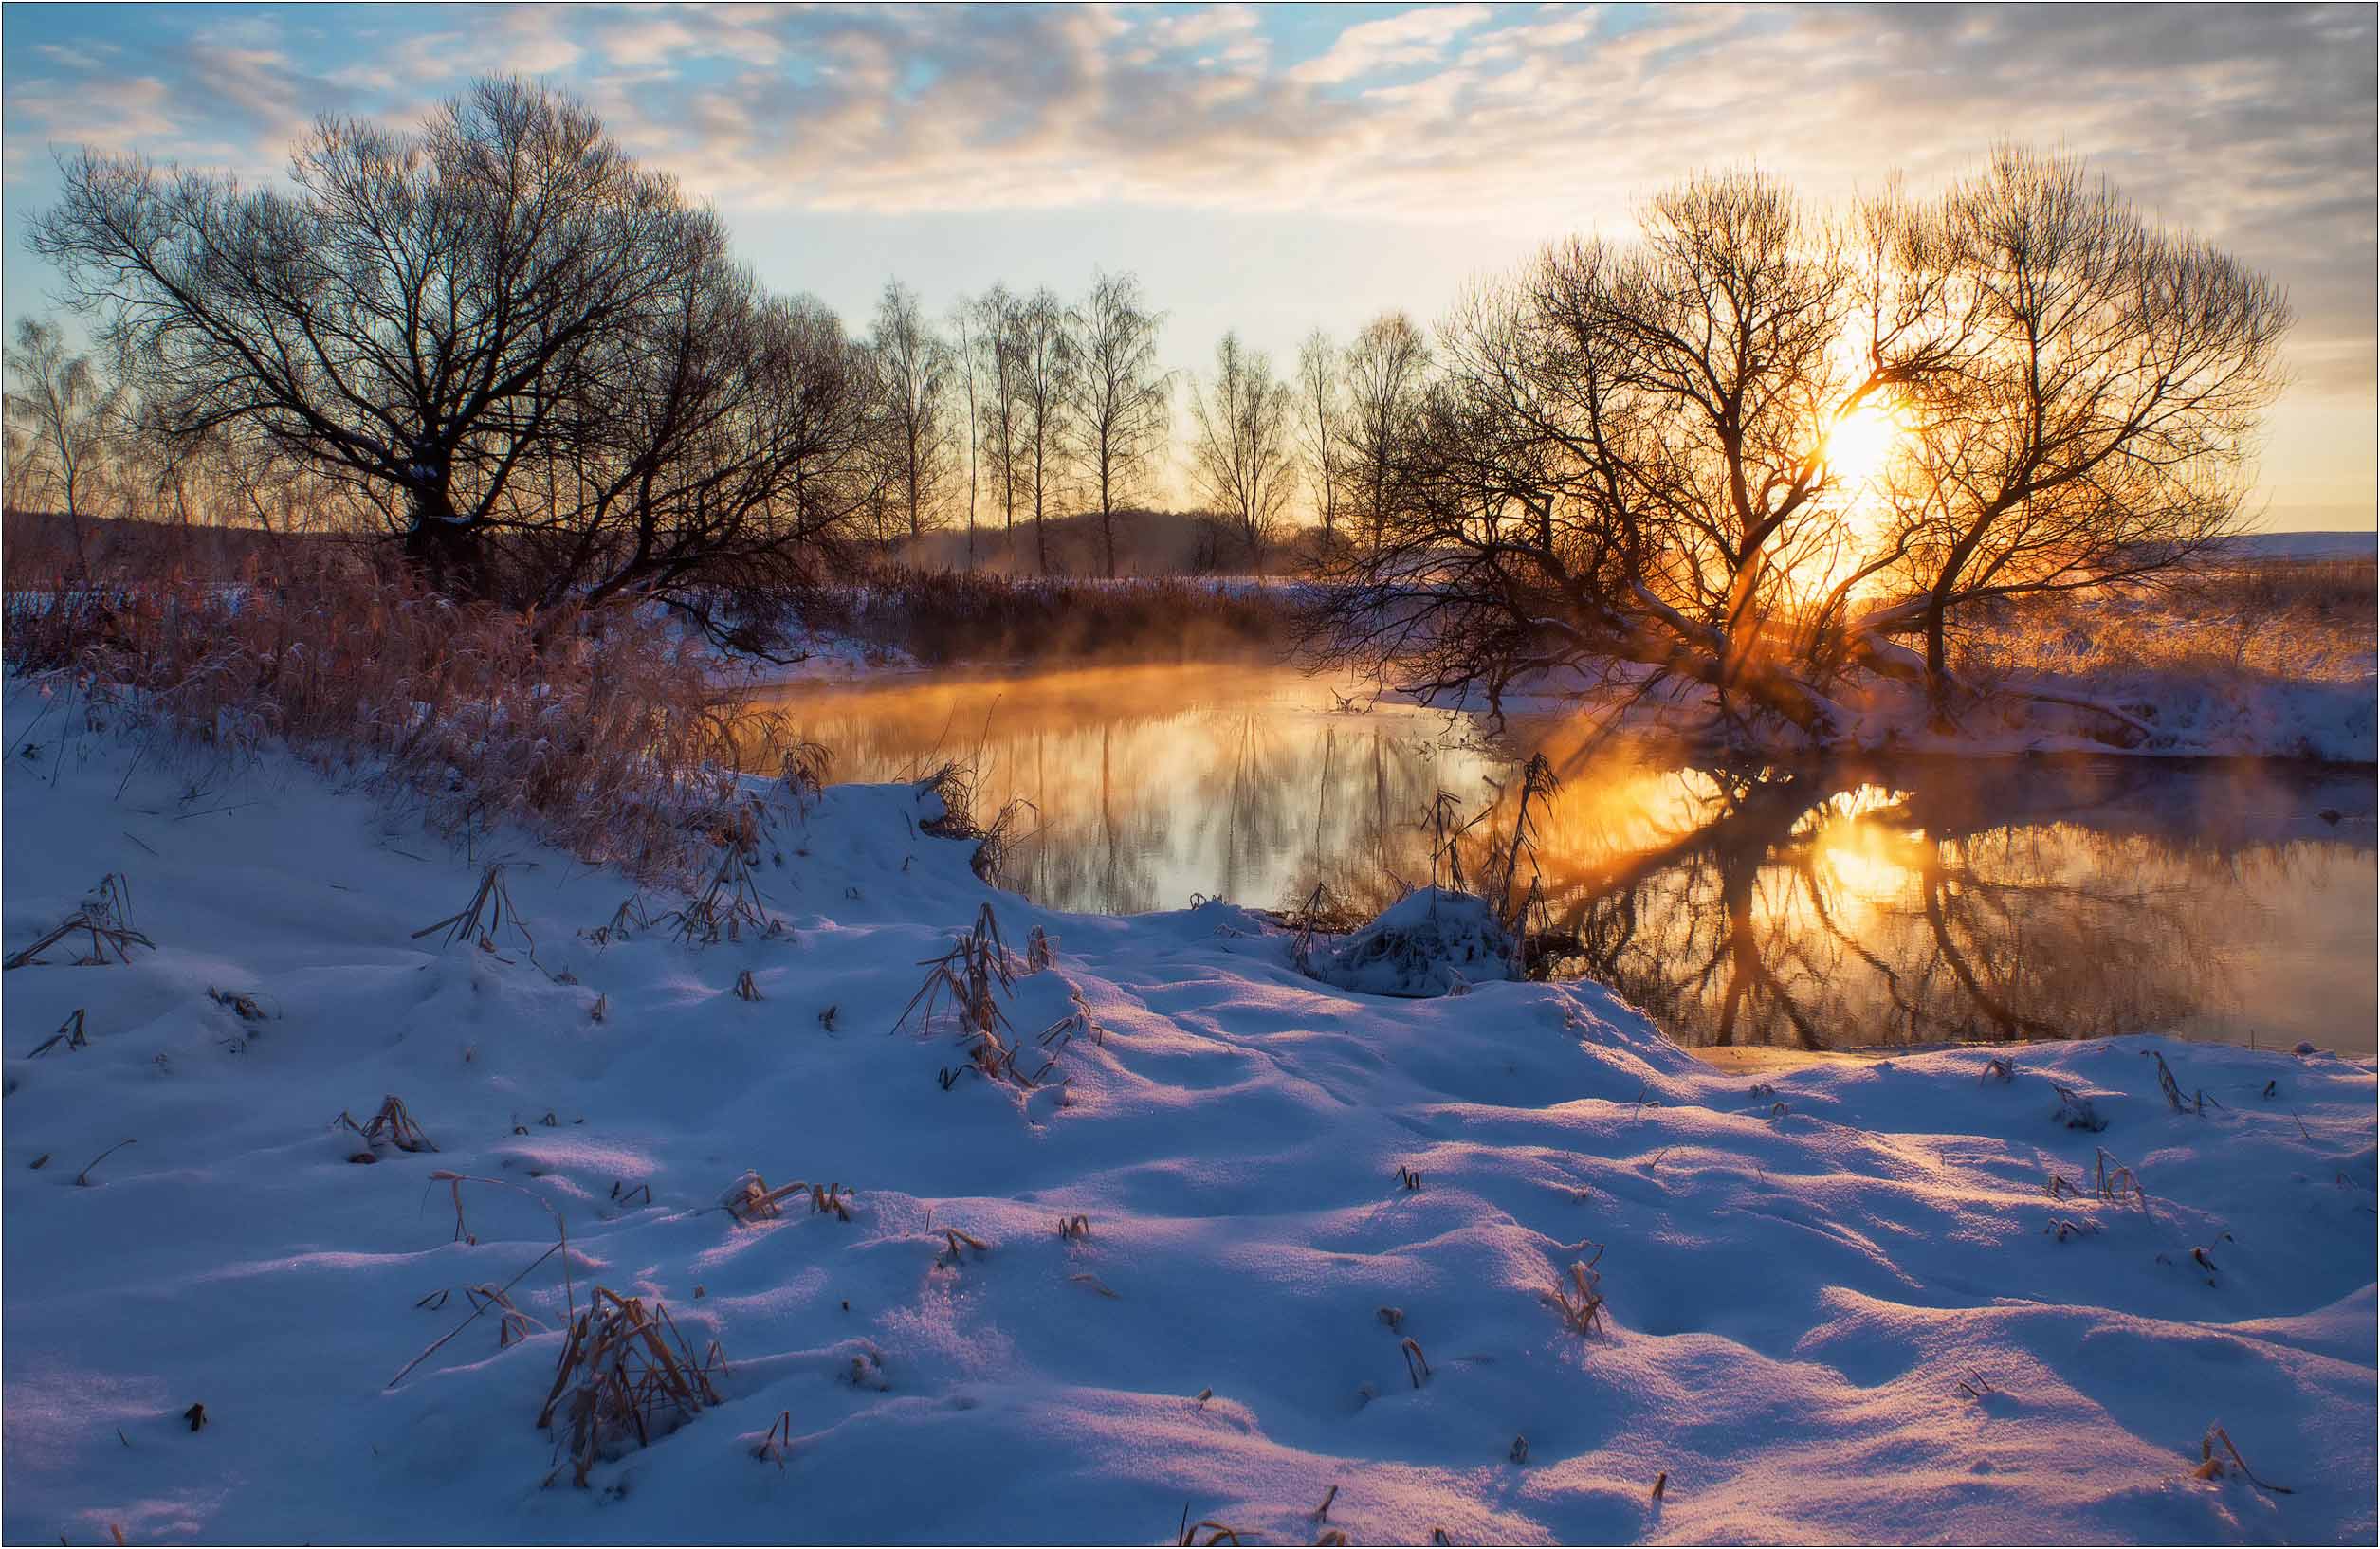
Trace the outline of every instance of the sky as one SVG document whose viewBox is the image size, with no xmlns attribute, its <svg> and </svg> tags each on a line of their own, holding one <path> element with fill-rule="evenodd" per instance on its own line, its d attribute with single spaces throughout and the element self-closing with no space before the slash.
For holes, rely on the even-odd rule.
<svg viewBox="0 0 2380 1549">
<path fill-rule="evenodd" d="M 628 147 L 722 210 L 746 261 L 773 289 L 814 294 L 863 328 L 886 278 L 898 276 L 938 310 L 998 281 L 1080 294 L 1097 269 L 1132 271 L 1165 314 L 1165 365 L 1199 373 L 1228 328 L 1290 369 L 1299 338 L 1319 326 L 1343 338 L 1387 307 L 1434 322 L 1473 281 L 1509 272 L 1547 241 L 1576 232 L 1625 236 L 1644 197 L 1695 171 L 1751 166 L 1785 176 L 1817 201 L 1846 201 L 1896 176 L 1922 194 L 1972 171 L 2002 137 L 2085 155 L 2156 219 L 2207 237 L 2285 284 L 2299 314 L 2250 506 L 2270 529 L 2374 526 L 2375 7 L 2246 7 L 1084 6 L 1080 7 L 109 6 L 9 4 L 0 9 L 0 300 L 8 321 L 52 309 L 56 277 L 25 248 L 26 218 L 55 195 L 57 153 L 82 144 L 276 179 L 291 141 L 323 113 L 410 122 L 479 72 L 531 74 L 589 100 Z"/>
</svg>

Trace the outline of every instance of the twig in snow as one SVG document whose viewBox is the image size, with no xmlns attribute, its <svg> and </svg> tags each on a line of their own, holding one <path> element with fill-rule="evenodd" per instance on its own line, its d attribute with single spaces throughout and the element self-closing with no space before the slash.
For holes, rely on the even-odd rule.
<svg viewBox="0 0 2380 1549">
<path fill-rule="evenodd" d="M 1210 1535 L 1204 1541 L 1205 1547 L 1227 1543 L 1236 1546 L 1242 1542 L 1239 1531 L 1211 1519 L 1200 1521 L 1194 1524 L 1189 1522 L 1189 1507 L 1185 1502 L 1181 1523 L 1175 1541 L 1177 1546 L 1191 1546 L 1198 1543 L 1197 1533 L 1212 1530 Z"/>
<path fill-rule="evenodd" d="M 2259 1478 L 2247 1465 L 2225 1430 L 2219 1424 L 2211 1424 L 2202 1441 L 2202 1462 L 2192 1476 L 2204 1479 L 2220 1477 L 2224 1468 L 2214 1453 L 2214 1444 L 2219 1440 L 2239 1472 L 2259 1488 L 2277 1494 L 2290 1494 L 2295 1492 L 2289 1487 L 2271 1484 Z"/>
<path fill-rule="evenodd" d="M 1407 1337 L 1401 1341 L 1400 1347 L 1407 1364 L 1409 1376 L 1415 1389 L 1420 1388 L 1431 1376 L 1431 1370 L 1421 1348 L 1414 1339 Z"/>
<path fill-rule="evenodd" d="M 58 1030 L 29 1052 L 27 1058 L 40 1056 L 64 1041 L 66 1048 L 71 1049 L 88 1047 L 88 1040 L 85 1034 L 85 1009 L 77 1008 L 62 1025 Z"/>
<path fill-rule="evenodd" d="M 1557 1281 L 1553 1293 L 1566 1325 L 1583 1337 L 1600 1329 L 1603 1322 L 1604 1297 L 1600 1290 L 1600 1271 L 1595 1267 L 1605 1250 L 1604 1245 L 1588 1243 L 1594 1249 L 1593 1256 L 1584 1261 L 1574 1261 L 1569 1269 L 1571 1285 L 1565 1288 Z"/>
<path fill-rule="evenodd" d="M 94 1158 L 78 1175 L 75 1181 L 78 1186 L 87 1187 L 91 1186 L 87 1174 L 108 1156 L 120 1149 L 136 1142 L 133 1139 L 128 1138 L 108 1148 Z"/>
<path fill-rule="evenodd" d="M 784 1458 L 790 1447 L 791 1433 L 790 1410 L 781 1412 L 754 1452 L 755 1459 L 777 1462 L 781 1471 L 784 1466 Z"/>
</svg>

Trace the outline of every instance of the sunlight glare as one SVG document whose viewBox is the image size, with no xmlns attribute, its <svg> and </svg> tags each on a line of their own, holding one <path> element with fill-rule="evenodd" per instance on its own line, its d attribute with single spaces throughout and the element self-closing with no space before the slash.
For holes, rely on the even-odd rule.
<svg viewBox="0 0 2380 1549">
<path fill-rule="evenodd" d="M 1826 436 L 1825 456 L 1830 474 L 1840 482 L 1854 485 L 1865 484 L 1884 470 L 1898 448 L 1905 430 L 1894 409 L 1879 401 L 1872 400 L 1838 418 Z"/>
</svg>

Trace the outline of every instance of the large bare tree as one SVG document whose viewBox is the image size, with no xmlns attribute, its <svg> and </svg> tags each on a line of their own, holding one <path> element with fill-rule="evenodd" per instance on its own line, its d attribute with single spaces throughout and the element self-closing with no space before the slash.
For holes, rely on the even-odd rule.
<svg viewBox="0 0 2380 1549">
<path fill-rule="evenodd" d="M 135 359 L 177 434 L 236 423 L 357 488 L 386 511 L 412 554 L 449 585 L 485 585 L 485 539 L 493 532 L 546 523 L 551 512 L 515 498 L 514 476 L 567 441 L 620 337 L 644 333 L 703 267 L 726 264 L 715 219 L 687 208 L 669 178 L 639 169 L 582 105 L 522 81 L 484 80 L 412 132 L 326 118 L 293 151 L 290 192 L 89 151 L 65 161 L 61 199 L 32 222 L 31 246 L 65 276 L 71 301 L 99 314 L 102 339 Z"/>
<path fill-rule="evenodd" d="M 1571 241 L 1551 247 L 1512 282 L 1480 289 L 1443 330 L 1442 373 L 1402 428 L 1375 447 L 1381 542 L 1345 570 L 1331 634 L 1339 648 L 1425 692 L 1501 691 L 1518 675 L 1566 666 L 1650 684 L 1675 678 L 1708 689 L 1724 716 L 1776 717 L 1822 743 L 1842 735 L 1850 719 L 1833 696 L 1845 673 L 1926 677 L 1927 663 L 1893 638 L 1925 634 L 1938 677 L 1946 620 L 1967 601 L 2137 577 L 2186 556 L 2236 515 L 2248 436 L 2271 389 L 2273 354 L 2287 310 L 2270 286 L 2198 243 L 2153 233 L 2073 167 L 2005 153 L 1987 174 L 1931 209 L 1880 205 L 1854 223 L 1814 218 L 1776 181 L 1748 175 L 1697 178 L 1652 201 L 1636 245 Z M 1863 420 L 1883 465 L 1861 470 L 1848 449 Z"/>
<path fill-rule="evenodd" d="M 1114 517 L 1116 502 L 1132 492 L 1151 459 L 1162 449 L 1167 431 L 1167 378 L 1157 365 L 1158 338 L 1163 317 L 1148 308 L 1134 275 L 1096 274 L 1088 300 L 1072 315 L 1072 421 L 1075 440 L 1100 519 L 1106 575 L 1116 576 Z"/>
<path fill-rule="evenodd" d="M 1193 413 L 1196 434 L 1192 449 L 1195 471 L 1206 493 L 1234 520 L 1246 546 L 1252 566 L 1260 566 L 1265 546 L 1272 537 L 1293 488 L 1290 389 L 1275 377 L 1267 355 L 1248 350 L 1233 331 L 1217 343 L 1213 379 L 1202 387 L 1194 383 Z"/>
<path fill-rule="evenodd" d="M 1960 609 L 1987 599 L 2110 586 L 2159 575 L 2237 530 L 2261 414 L 2278 388 L 2278 343 L 2291 318 L 2279 290 L 2203 242 L 2146 227 L 2119 192 L 2069 157 L 2039 155 L 2011 145 L 1935 208 L 1909 213 L 1906 247 L 1941 271 L 1940 301 L 1962 323 L 1954 367 L 1911 383 L 1900 412 L 1905 447 L 1879 483 L 1899 589 L 1852 621 L 1852 649 L 1885 670 L 1908 665 L 1883 643 L 1896 633 L 1920 638 L 1926 680 L 1939 706 L 1953 693 L 1948 634 Z"/>
</svg>

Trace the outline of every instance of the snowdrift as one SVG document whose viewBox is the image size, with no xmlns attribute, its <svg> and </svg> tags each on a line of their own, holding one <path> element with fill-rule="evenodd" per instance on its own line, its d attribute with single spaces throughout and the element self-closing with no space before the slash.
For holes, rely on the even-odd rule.
<svg viewBox="0 0 2380 1549">
<path fill-rule="evenodd" d="M 808 813 L 778 808 L 741 858 L 758 914 L 689 931 L 687 906 L 523 840 L 463 854 L 284 759 L 212 766 L 8 702 L 1 944 L 16 953 L 71 915 L 103 874 L 120 878 L 130 960 L 78 968 L 73 939 L 5 975 L 5 1537 L 128 1541 L 1169 1541 L 1186 1514 L 1269 1542 L 1768 1540 L 2348 1542 L 2374 1536 L 2374 1077 L 2370 1063 L 2146 1039 L 1813 1063 L 1748 1078 L 1696 1061 L 1596 987 L 1480 982 L 1465 996 L 1401 1000 L 1319 984 L 1295 971 L 1290 935 L 1231 905 L 1126 920 L 1057 917 L 975 879 L 965 845 L 920 833 L 938 804 L 907 787 L 833 788 Z M 536 1426 L 594 1286 L 667 1319 L 711 1392 L 640 1446 L 614 1439 L 574 1488 L 566 1408 Z M 969 1000 L 911 1010 L 925 969 L 990 904 L 1004 953 L 983 993 L 1011 1073 L 984 1074 Z M 2214 1423 L 2276 1494 L 2200 1450 Z M 507 908 L 458 921 L 498 862 Z M 2068 1094 L 2090 1102 L 2102 1130 L 2060 1123 Z"/>
</svg>

